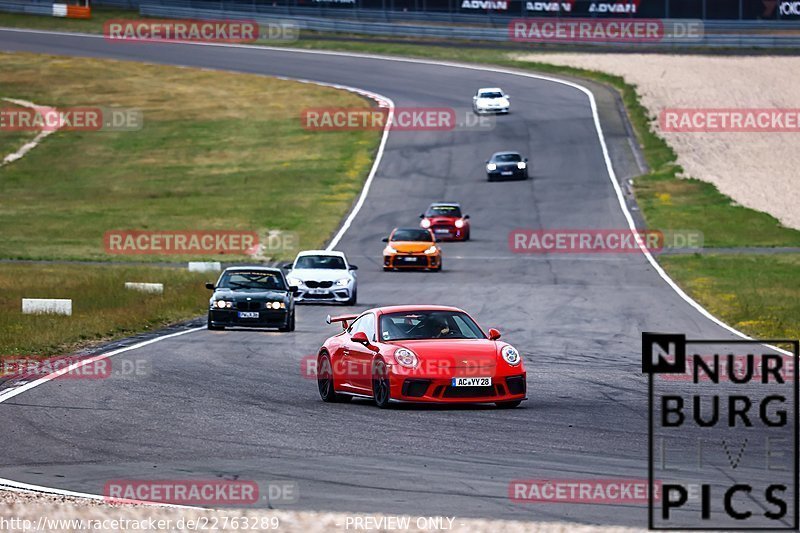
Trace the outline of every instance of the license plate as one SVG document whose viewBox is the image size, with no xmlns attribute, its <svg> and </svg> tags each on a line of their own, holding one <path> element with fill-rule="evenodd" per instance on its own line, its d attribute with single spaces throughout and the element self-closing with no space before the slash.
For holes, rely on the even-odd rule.
<svg viewBox="0 0 800 533">
<path fill-rule="evenodd" d="M 241 318 L 259 318 L 259 313 L 257 312 L 253 312 L 242 311 L 238 312 L 238 317 Z"/>
<path fill-rule="evenodd" d="M 440 234 L 449 234 L 450 232 L 450 230 L 446 229 L 437 229 L 436 228 L 435 233 Z"/>
<path fill-rule="evenodd" d="M 451 385 L 455 387 L 488 387 L 492 385 L 492 377 L 453 377 L 452 380 Z"/>
<path fill-rule="evenodd" d="M 307 292 L 310 294 L 317 295 L 325 294 L 328 292 L 327 291 L 320 289 L 311 289 Z"/>
<path fill-rule="evenodd" d="M 402 257 L 402 260 L 406 262 L 415 262 L 417 261 L 416 257 Z"/>
<path fill-rule="evenodd" d="M 511 171 L 504 171 L 500 173 L 502 174 L 500 175 L 509 176 L 513 174 L 513 172 Z"/>
</svg>

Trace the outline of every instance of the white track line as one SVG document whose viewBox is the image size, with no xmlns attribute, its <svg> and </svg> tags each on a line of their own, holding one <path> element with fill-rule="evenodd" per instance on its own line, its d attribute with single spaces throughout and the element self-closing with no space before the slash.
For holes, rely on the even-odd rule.
<svg viewBox="0 0 800 533">
<path fill-rule="evenodd" d="M 40 493 L 89 499 L 113 503 L 140 505 L 149 505 L 163 507 L 187 509 L 205 510 L 205 508 L 200 507 L 175 504 L 154 502 L 141 500 L 126 500 L 114 498 L 108 498 L 104 496 L 92 494 L 59 489 L 30 484 L 22 483 L 11 480 L 0 478 L 0 490 L 5 490 L 29 494 L 34 493 Z"/>
<path fill-rule="evenodd" d="M 0 162 L 0 166 L 4 166 L 20 159 L 31 150 L 38 146 L 44 138 L 56 132 L 59 128 L 58 126 L 51 128 L 45 128 L 41 131 L 30 141 L 24 144 L 15 152 L 7 155 Z M 57 109 L 51 107 L 38 105 L 28 101 L 10 98 L 1 98 L 4 100 L 15 104 L 22 107 L 30 108 L 37 112 L 41 111 L 44 113 L 57 113 Z"/>
</svg>

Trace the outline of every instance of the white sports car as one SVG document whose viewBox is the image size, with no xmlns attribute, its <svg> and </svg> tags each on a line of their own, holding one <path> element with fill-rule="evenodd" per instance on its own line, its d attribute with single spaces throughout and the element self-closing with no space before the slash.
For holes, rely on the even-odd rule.
<svg viewBox="0 0 800 533">
<path fill-rule="evenodd" d="M 508 113 L 510 108 L 509 96 L 503 92 L 501 88 L 480 88 L 473 97 L 473 110 L 476 114 L 489 113 Z"/>
<path fill-rule="evenodd" d="M 289 284 L 298 288 L 294 298 L 295 302 L 338 303 L 354 306 L 357 302 L 357 279 L 355 271 L 358 267 L 349 263 L 342 252 L 319 250 L 300 251 L 293 264 L 284 265 L 284 269 L 289 269 L 286 277 Z"/>
</svg>

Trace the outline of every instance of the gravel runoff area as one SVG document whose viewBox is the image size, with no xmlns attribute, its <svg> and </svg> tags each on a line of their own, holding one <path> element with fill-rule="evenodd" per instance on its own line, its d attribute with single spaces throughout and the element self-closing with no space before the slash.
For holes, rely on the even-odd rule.
<svg viewBox="0 0 800 533">
<path fill-rule="evenodd" d="M 515 59 L 588 69 L 621 76 L 630 84 L 636 85 L 643 104 L 653 116 L 656 129 L 675 151 L 686 176 L 713 183 L 721 192 L 740 204 L 776 216 L 785 226 L 800 229 L 800 178 L 797 170 L 800 166 L 800 131 L 792 133 L 765 132 L 693 133 L 663 132 L 658 123 L 659 113 L 666 108 L 719 108 L 800 109 L 800 97 L 797 92 L 800 82 L 800 57 L 780 56 L 721 56 L 600 53 L 585 54 L 536 53 L 514 55 Z"/>
<path fill-rule="evenodd" d="M 470 519 L 455 518 L 451 524 L 446 517 L 411 517 L 300 511 L 272 511 L 236 509 L 211 511 L 173 508 L 153 505 L 114 505 L 98 500 L 0 490 L 0 530 L 15 533 L 41 531 L 172 531 L 209 530 L 215 524 L 218 530 L 258 531 L 274 531 L 292 533 L 311 533 L 335 531 L 393 531 L 416 532 L 446 531 L 460 533 L 494 533 L 500 531 L 510 533 L 623 533 L 639 531 L 631 528 L 587 526 L 577 524 Z"/>
</svg>

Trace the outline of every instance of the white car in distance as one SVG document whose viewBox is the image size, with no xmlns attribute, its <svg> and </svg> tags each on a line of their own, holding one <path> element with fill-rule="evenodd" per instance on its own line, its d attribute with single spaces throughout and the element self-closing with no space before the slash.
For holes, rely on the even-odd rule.
<svg viewBox="0 0 800 533">
<path fill-rule="evenodd" d="M 286 277 L 289 284 L 298 288 L 294 298 L 295 302 L 318 303 L 338 303 L 346 305 L 355 305 L 357 301 L 357 277 L 355 271 L 359 267 L 349 264 L 343 252 L 320 250 L 309 250 L 299 252 L 293 263 L 284 265 L 288 270 Z"/>
<path fill-rule="evenodd" d="M 473 110 L 476 114 L 497 113 L 509 113 L 510 105 L 509 96 L 503 92 L 501 88 L 479 88 L 473 98 Z"/>
</svg>

